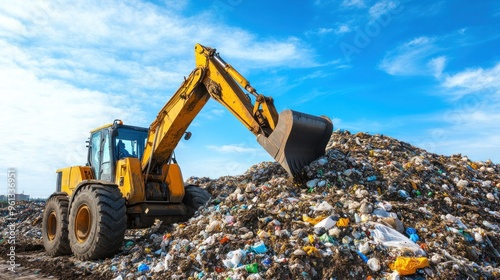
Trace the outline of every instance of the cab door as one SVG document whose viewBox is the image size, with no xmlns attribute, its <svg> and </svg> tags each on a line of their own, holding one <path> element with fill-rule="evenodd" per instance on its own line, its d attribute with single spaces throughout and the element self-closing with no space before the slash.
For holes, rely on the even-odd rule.
<svg viewBox="0 0 500 280">
<path fill-rule="evenodd" d="M 112 160 L 111 151 L 111 147 L 110 134 L 108 129 L 106 129 L 102 131 L 102 139 L 101 154 L 102 156 L 101 161 L 100 180 L 110 181 L 110 182 L 114 181 L 113 171 L 113 167 L 114 165 Z"/>
<path fill-rule="evenodd" d="M 98 180 L 100 179 L 101 163 L 101 131 L 97 131 L 93 133 L 92 132 L 89 143 L 88 166 L 89 164 L 94 174 L 94 178 Z"/>
<path fill-rule="evenodd" d="M 95 179 L 100 180 L 113 181 L 113 169 L 114 165 L 112 161 L 111 148 L 110 134 L 108 129 L 102 129 L 91 134 L 89 145 L 88 163 L 91 167 L 94 174 Z"/>
</svg>

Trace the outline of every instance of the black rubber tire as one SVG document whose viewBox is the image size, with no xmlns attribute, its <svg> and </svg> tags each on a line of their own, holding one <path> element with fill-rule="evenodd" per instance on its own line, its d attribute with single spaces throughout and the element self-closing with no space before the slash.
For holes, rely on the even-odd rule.
<svg viewBox="0 0 500 280">
<path fill-rule="evenodd" d="M 197 210 L 201 207 L 206 205 L 206 203 L 211 199 L 211 194 L 207 191 L 195 185 L 186 185 L 185 188 L 185 194 L 183 199 L 183 203 L 184 203 L 187 209 L 187 217 L 188 219 L 194 215 Z"/>
<path fill-rule="evenodd" d="M 71 250 L 68 235 L 68 212 L 69 198 L 66 196 L 53 196 L 47 200 L 43 214 L 42 225 L 42 238 L 45 249 L 48 255 L 53 257 L 71 254 Z M 55 232 L 54 238 L 50 239 L 48 226 L 49 220 L 49 216 L 52 212 L 56 215 L 51 215 L 51 219 L 55 218 L 55 228 L 50 229 L 50 232 Z"/>
<path fill-rule="evenodd" d="M 69 218 L 69 239 L 72 252 L 79 260 L 89 260 L 100 259 L 113 256 L 121 248 L 124 238 L 127 222 L 125 202 L 118 188 L 110 186 L 94 185 L 89 185 L 82 188 L 77 194 L 71 206 Z M 90 227 L 88 237 L 79 241 L 76 234 L 75 227 L 75 220 L 79 207 L 87 207 L 90 218 Z"/>
</svg>

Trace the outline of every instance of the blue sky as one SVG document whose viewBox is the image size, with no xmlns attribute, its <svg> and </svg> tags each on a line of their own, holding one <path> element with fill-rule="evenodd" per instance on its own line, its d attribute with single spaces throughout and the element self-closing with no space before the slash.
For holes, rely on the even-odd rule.
<svg viewBox="0 0 500 280">
<path fill-rule="evenodd" d="M 2 94 L 0 130 L 0 186 L 6 186 L 7 167 L 17 168 L 19 177 L 18 191 L 37 196 L 46 196 L 54 191 L 56 168 L 85 164 L 85 141 L 90 130 L 118 118 L 131 125 L 149 126 L 160 109 L 194 67 L 193 47 L 196 42 L 217 48 L 223 58 L 244 75 L 260 93 L 274 97 L 277 110 L 292 109 L 316 115 L 328 115 L 334 122 L 334 128 L 388 135 L 433 152 L 446 155 L 460 153 L 474 160 L 500 161 L 500 27 L 500 5 L 498 1 L 409 1 L 377 0 L 257 1 L 239 0 L 93 1 L 1 1 L 0 6 L 0 90 Z M 272 160 L 243 126 L 219 104 L 211 100 L 188 129 L 194 134 L 191 140 L 179 143 L 176 154 L 185 176 L 208 176 L 214 178 L 224 175 L 240 174 L 257 162 Z"/>
</svg>

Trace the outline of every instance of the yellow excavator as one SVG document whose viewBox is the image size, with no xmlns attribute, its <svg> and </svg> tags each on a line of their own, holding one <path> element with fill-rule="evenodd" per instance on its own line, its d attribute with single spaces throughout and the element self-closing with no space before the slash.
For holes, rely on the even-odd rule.
<svg viewBox="0 0 500 280">
<path fill-rule="evenodd" d="M 126 228 L 143 228 L 151 226 L 156 219 L 169 223 L 185 220 L 191 216 L 210 199 L 210 194 L 197 186 L 184 184 L 181 171 L 173 155 L 174 149 L 182 138 L 190 138 L 190 133 L 186 129 L 211 97 L 223 105 L 256 136 L 258 142 L 293 177 L 300 177 L 302 168 L 325 153 L 325 149 L 333 128 L 332 122 L 326 117 L 318 117 L 289 110 L 284 111 L 278 115 L 272 98 L 259 94 L 243 76 L 221 58 L 215 49 L 196 44 L 194 48 L 196 67 L 160 111 L 149 128 L 126 125 L 119 120 L 91 131 L 88 143 L 88 157 L 86 166 L 72 166 L 57 170 L 56 191 L 47 200 L 43 216 L 42 232 L 44 246 L 48 255 L 53 256 L 72 254 L 79 259 L 86 260 L 109 257 L 120 251 Z"/>
</svg>

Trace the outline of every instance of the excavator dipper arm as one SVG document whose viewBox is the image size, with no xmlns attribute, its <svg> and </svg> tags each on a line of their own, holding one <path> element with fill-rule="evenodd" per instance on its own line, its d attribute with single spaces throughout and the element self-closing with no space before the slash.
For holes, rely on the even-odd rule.
<svg viewBox="0 0 500 280">
<path fill-rule="evenodd" d="M 220 57 L 214 49 L 197 44 L 195 48 L 196 67 L 168 102 L 160 111 L 157 117 L 150 126 L 145 150 L 141 165 L 144 173 L 160 171 L 162 167 L 170 159 L 173 151 L 192 121 L 211 97 L 223 105 L 244 125 L 257 137 L 257 141 L 294 177 L 299 176 L 303 166 L 323 155 L 333 128 L 331 121 L 325 117 L 317 117 L 288 110 L 283 111 L 279 116 L 276 110 L 272 98 L 259 94 L 242 75 Z M 243 92 L 242 88 L 255 97 L 254 104 L 249 95 Z"/>
</svg>

